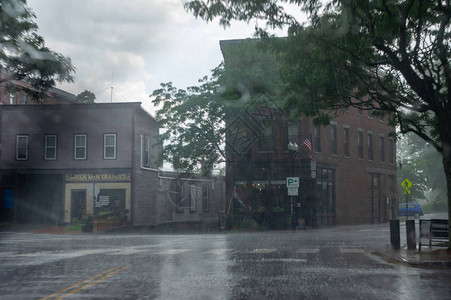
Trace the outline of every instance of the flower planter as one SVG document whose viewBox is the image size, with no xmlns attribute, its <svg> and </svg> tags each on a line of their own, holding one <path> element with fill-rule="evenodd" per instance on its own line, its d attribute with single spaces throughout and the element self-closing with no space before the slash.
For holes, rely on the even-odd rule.
<svg viewBox="0 0 451 300">
<path fill-rule="evenodd" d="M 94 232 L 104 231 L 118 226 L 121 224 L 120 220 L 94 220 L 94 224 L 93 228 Z"/>
</svg>

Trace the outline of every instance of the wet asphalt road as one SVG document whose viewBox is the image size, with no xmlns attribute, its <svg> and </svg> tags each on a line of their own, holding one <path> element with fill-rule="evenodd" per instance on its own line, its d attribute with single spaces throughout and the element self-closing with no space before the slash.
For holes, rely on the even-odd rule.
<svg viewBox="0 0 451 300">
<path fill-rule="evenodd" d="M 248 233 L 191 235 L 147 235 L 143 234 L 125 235 L 99 234 L 59 235 L 7 232 L 0 232 L 0 299 L 226 299 L 449 299 L 451 294 L 451 270 L 421 269 L 387 263 L 371 253 L 389 243 L 389 224 L 378 224 L 299 231 L 287 231 Z"/>
</svg>

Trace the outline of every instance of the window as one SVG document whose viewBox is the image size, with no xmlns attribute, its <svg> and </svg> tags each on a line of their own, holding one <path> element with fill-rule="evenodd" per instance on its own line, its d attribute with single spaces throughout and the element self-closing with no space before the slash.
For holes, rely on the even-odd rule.
<svg viewBox="0 0 451 300">
<path fill-rule="evenodd" d="M 22 99 L 23 104 L 27 104 L 28 102 L 28 95 L 27 94 L 23 94 Z"/>
<path fill-rule="evenodd" d="M 332 155 L 337 155 L 337 127 L 336 123 L 331 123 L 331 151 Z"/>
<path fill-rule="evenodd" d="M 142 151 L 141 155 L 142 165 L 144 167 L 150 167 L 150 138 L 151 137 L 143 135 L 145 136 L 142 136 Z"/>
<path fill-rule="evenodd" d="M 260 138 L 260 146 L 262 151 L 272 151 L 273 149 L 273 141 L 272 126 L 270 125 L 267 126 L 269 127 L 265 127 Z"/>
<path fill-rule="evenodd" d="M 297 122 L 288 122 L 287 127 L 287 144 L 290 142 L 294 143 L 298 143 L 298 129 Z"/>
<path fill-rule="evenodd" d="M 182 185 L 179 183 L 177 183 L 176 188 L 176 213 L 183 213 L 184 211 L 184 203 L 183 194 L 183 185 Z"/>
<path fill-rule="evenodd" d="M 358 132 L 357 140 L 358 146 L 358 157 L 359 159 L 363 159 L 363 133 L 361 129 L 359 129 Z"/>
<path fill-rule="evenodd" d="M 320 143 L 321 138 L 320 131 L 320 127 L 315 127 L 314 130 L 314 143 L 313 143 L 315 153 L 316 152 L 321 152 L 321 141 Z"/>
<path fill-rule="evenodd" d="M 350 157 L 349 142 L 349 127 L 345 126 L 344 129 L 343 133 L 344 149 L 344 156 L 346 157 Z"/>
<path fill-rule="evenodd" d="M 57 156 L 57 136 L 55 135 L 46 135 L 45 138 L 45 144 L 44 159 L 47 160 L 56 160 Z"/>
<path fill-rule="evenodd" d="M 390 138 L 389 140 L 388 138 L 388 160 L 390 164 L 393 164 L 394 162 L 394 140 Z"/>
<path fill-rule="evenodd" d="M 84 134 L 78 134 L 74 136 L 74 159 L 79 160 L 86 159 L 87 157 L 86 153 L 87 145 L 87 141 L 86 137 L 88 137 Z"/>
<path fill-rule="evenodd" d="M 16 138 L 16 160 L 28 160 L 29 139 L 28 135 L 17 135 Z"/>
<path fill-rule="evenodd" d="M 208 192 L 208 187 L 207 185 L 203 185 L 202 188 L 202 210 L 204 211 L 208 211 L 209 209 Z"/>
<path fill-rule="evenodd" d="M 9 96 L 10 100 L 10 104 L 16 104 L 16 99 L 15 92 L 10 92 Z"/>
<path fill-rule="evenodd" d="M 104 159 L 116 159 L 116 134 L 104 134 Z"/>
<path fill-rule="evenodd" d="M 370 132 L 368 132 L 368 160 L 373 161 L 373 134 Z"/>
<path fill-rule="evenodd" d="M 370 108 L 368 111 L 368 117 L 369 119 L 373 119 L 373 112 Z"/>
<path fill-rule="evenodd" d="M 202 195 L 202 188 L 198 187 L 196 184 L 192 184 L 190 187 L 190 212 L 196 212 L 197 210 L 197 205 L 201 199 Z"/>
<path fill-rule="evenodd" d="M 363 116 L 363 112 L 362 108 L 358 108 L 358 116 Z"/>
<path fill-rule="evenodd" d="M 380 154 L 380 162 L 385 163 L 385 143 L 384 136 L 381 135 L 380 138 L 380 148 L 379 146 Z"/>
</svg>

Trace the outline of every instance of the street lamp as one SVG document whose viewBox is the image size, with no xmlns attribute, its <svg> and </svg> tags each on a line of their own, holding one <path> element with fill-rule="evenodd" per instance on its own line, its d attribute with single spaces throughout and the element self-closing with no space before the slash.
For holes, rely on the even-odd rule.
<svg viewBox="0 0 451 300">
<path fill-rule="evenodd" d="M 299 147 L 296 142 L 292 143 L 290 140 L 287 147 L 291 155 L 292 160 L 291 169 L 291 176 L 294 176 L 294 160 L 296 155 L 299 150 Z M 290 196 L 290 211 L 292 218 L 292 228 L 294 229 L 295 227 L 296 217 L 294 213 L 293 196 Z"/>
<path fill-rule="evenodd" d="M 298 146 L 296 142 L 294 143 L 292 143 L 291 140 L 288 144 L 288 147 L 287 147 L 290 152 L 292 152 L 292 155 L 294 159 L 294 155 L 295 157 L 297 151 L 299 150 Z"/>
</svg>

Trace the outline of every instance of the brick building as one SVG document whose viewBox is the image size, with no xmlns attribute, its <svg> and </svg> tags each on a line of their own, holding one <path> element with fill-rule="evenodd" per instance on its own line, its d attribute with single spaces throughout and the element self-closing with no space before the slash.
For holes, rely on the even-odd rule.
<svg viewBox="0 0 451 300">
<path fill-rule="evenodd" d="M 315 226 L 341 224 L 375 223 L 386 222 L 394 214 L 397 201 L 395 147 L 395 141 L 388 135 L 395 130 L 384 118 L 373 117 L 369 111 L 352 108 L 342 112 L 327 126 L 315 127 L 311 118 L 288 119 L 270 100 L 263 96 L 249 104 L 240 115 L 233 116 L 227 121 L 228 132 L 226 137 L 230 161 L 227 166 L 226 188 L 227 194 L 226 199 L 232 199 L 232 190 L 236 190 L 239 198 L 251 206 L 253 219 L 260 223 L 269 223 L 270 227 L 277 227 L 282 218 L 294 216 L 293 220 L 303 219 L 307 226 Z M 287 187 L 287 177 L 299 177 L 298 193 L 290 196 Z M 220 41 L 222 53 L 226 47 L 239 45 L 240 40 Z M 313 149 L 311 153 L 303 142 L 310 137 Z M 225 59 L 234 59 L 225 55 Z"/>
<path fill-rule="evenodd" d="M 158 123 L 137 103 L 115 103 L 79 104 L 6 105 L 0 106 L 0 192 L 1 202 L 0 217 L 2 221 L 25 223 L 51 223 L 55 224 L 68 223 L 86 213 L 98 215 L 102 212 L 122 212 L 128 224 L 135 226 L 150 226 L 178 222 L 189 222 L 197 224 L 197 227 L 207 227 L 210 222 L 218 221 L 218 212 L 222 202 L 223 181 L 212 178 L 186 178 L 169 173 L 162 174 L 156 163 L 160 147 L 154 147 L 159 130 Z M 179 204 L 175 182 L 184 190 Z M 178 211 L 184 204 L 189 208 L 186 213 Z"/>
<path fill-rule="evenodd" d="M 72 94 L 57 88 L 52 88 L 48 91 L 44 93 L 44 97 L 38 101 L 33 98 L 32 91 L 34 90 L 29 83 L 25 80 L 9 80 L 7 75 L 3 72 L 0 71 L 0 105 L 4 105 L 9 104 L 13 105 L 22 104 L 66 104 L 75 103 L 76 101 L 75 95 Z"/>
</svg>

